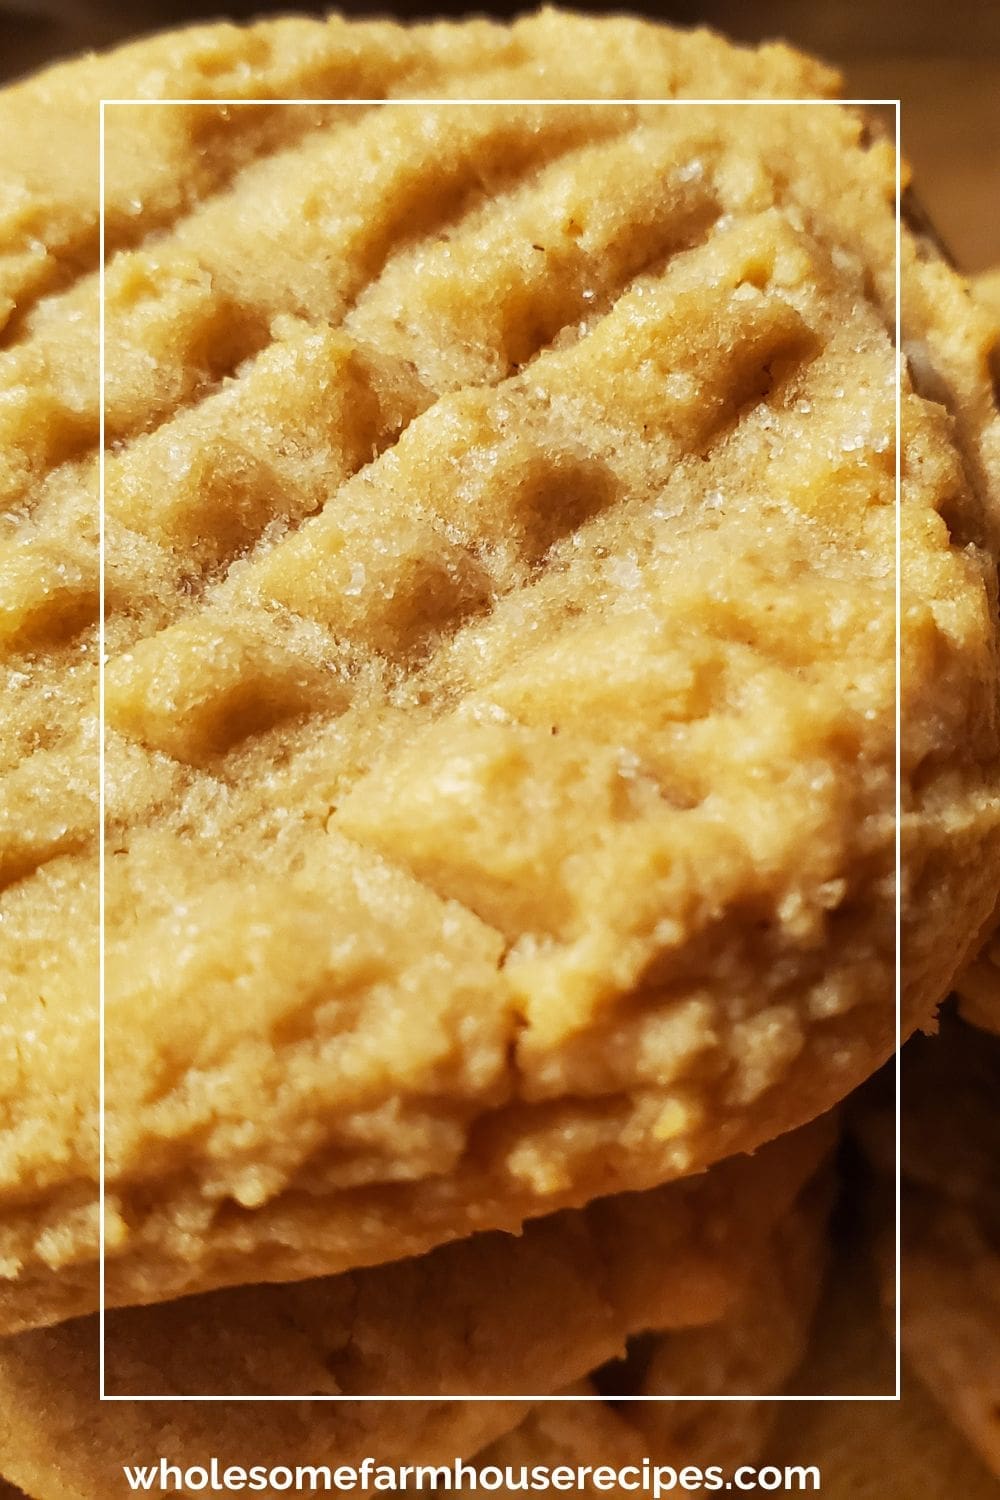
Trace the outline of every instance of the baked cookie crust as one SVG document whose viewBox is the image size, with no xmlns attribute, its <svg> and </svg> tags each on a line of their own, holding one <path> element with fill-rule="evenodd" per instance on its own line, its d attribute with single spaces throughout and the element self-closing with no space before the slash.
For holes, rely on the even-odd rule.
<svg viewBox="0 0 1000 1500">
<path fill-rule="evenodd" d="M 107 1316 L 106 1371 L 108 1392 L 117 1395 L 302 1395 L 301 1402 L 172 1404 L 168 1425 L 155 1401 L 97 1406 L 99 1332 L 93 1317 L 22 1335 L 0 1343 L 0 1467 L 33 1494 L 51 1494 L 58 1481 L 67 1500 L 99 1500 L 119 1484 L 122 1454 L 162 1453 L 179 1465 L 201 1462 L 206 1452 L 252 1453 L 259 1463 L 355 1462 L 372 1452 L 385 1462 L 441 1462 L 472 1455 L 527 1416 L 528 1404 L 515 1398 L 553 1391 L 584 1378 L 588 1370 L 624 1353 L 628 1338 L 651 1329 L 678 1329 L 692 1368 L 700 1330 L 724 1352 L 732 1347 L 730 1324 L 755 1287 L 768 1284 L 776 1240 L 823 1222 L 822 1180 L 837 1131 L 828 1118 L 770 1144 L 753 1158 L 720 1163 L 703 1176 L 534 1221 L 520 1238 L 493 1233 L 439 1248 L 420 1258 L 318 1281 L 233 1289 L 148 1308 L 114 1310 Z M 310 1404 L 313 1395 L 493 1395 L 496 1401 Z"/>
<path fill-rule="evenodd" d="M 815 97 L 835 78 L 781 47 L 746 53 L 708 35 L 544 12 L 507 28 L 485 23 L 406 28 L 295 20 L 183 32 L 54 70 L 0 97 L 4 137 L 16 141 L 4 245 L 2 640 L 11 711 L 4 719 L 0 861 L 7 972 L 0 1068 L 3 1328 L 15 1330 L 91 1309 L 96 1302 L 96 325 L 94 107 L 97 97 L 386 96 L 384 106 L 112 107 L 108 131 L 106 653 L 107 1300 L 144 1303 L 228 1283 L 301 1278 L 418 1253 L 436 1243 L 694 1172 L 820 1114 L 888 1056 L 894 1037 L 895 536 L 894 159 L 861 119 L 834 105 L 393 105 L 395 97 Z M 902 389 L 902 724 L 904 1029 L 928 1020 L 998 897 L 996 498 L 998 425 L 989 365 L 994 330 L 954 274 L 903 233 L 904 332 L 915 380 Z"/>
</svg>

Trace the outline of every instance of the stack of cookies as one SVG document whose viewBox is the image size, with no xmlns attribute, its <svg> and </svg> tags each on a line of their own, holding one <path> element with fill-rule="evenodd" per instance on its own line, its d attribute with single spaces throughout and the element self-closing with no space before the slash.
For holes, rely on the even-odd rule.
<svg viewBox="0 0 1000 1500">
<path fill-rule="evenodd" d="M 840 1109 L 959 983 L 991 1010 L 980 950 L 1000 897 L 1000 460 L 995 317 L 896 207 L 904 174 L 879 116 L 836 104 L 836 76 L 782 46 L 742 50 L 708 34 L 545 11 L 508 26 L 295 20 L 195 28 L 60 66 L 0 95 L 7 159 L 0 180 L 0 638 L 5 699 L 0 735 L 0 1470 L 35 1500 L 99 1500 L 122 1491 L 122 1463 L 416 1463 L 741 1464 L 796 1446 L 768 1403 L 710 1398 L 892 1388 L 877 1304 L 841 1259 L 831 1280 L 854 1299 L 826 1319 L 861 1331 L 845 1357 L 828 1327 L 803 1365 L 831 1238 Z M 871 1201 L 860 1214 L 878 1242 L 884 1136 L 877 1089 L 851 1101 Z M 813 1442 L 849 1475 L 865 1453 L 820 1422 Z M 933 1040 L 914 1118 L 952 1050 Z M 988 1201 L 982 1173 L 960 1199 L 973 1218 Z"/>
</svg>

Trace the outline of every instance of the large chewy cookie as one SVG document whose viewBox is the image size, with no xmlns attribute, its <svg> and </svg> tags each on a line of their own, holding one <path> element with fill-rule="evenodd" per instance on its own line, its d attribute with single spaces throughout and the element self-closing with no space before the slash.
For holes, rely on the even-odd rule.
<svg viewBox="0 0 1000 1500">
<path fill-rule="evenodd" d="M 303 1277 L 414 1253 L 445 1239 L 685 1174 L 797 1124 L 845 1093 L 891 1050 L 894 1027 L 895 539 L 894 158 L 859 118 L 833 105 L 108 106 L 106 323 L 107 1299 L 137 1303 L 232 1282 Z M 288 21 L 187 32 L 58 69 L 2 96 L 6 170 L 2 624 L 7 682 L 0 858 L 7 975 L 0 1063 L 0 1257 L 7 1328 L 92 1308 L 96 1293 L 96 187 L 93 171 L 98 96 L 814 96 L 834 81 L 781 48 L 744 53 L 708 36 L 548 13 L 515 24 L 417 27 Z M 957 279 L 906 236 L 902 255 L 907 345 L 925 399 L 902 387 L 902 726 L 904 1025 L 927 1018 L 997 896 L 996 430 L 986 325 Z"/>
<path fill-rule="evenodd" d="M 769 1144 L 755 1158 L 720 1163 L 704 1176 L 533 1222 L 520 1238 L 493 1233 L 437 1249 L 417 1259 L 314 1282 L 234 1289 L 107 1315 L 107 1389 L 113 1395 L 422 1395 L 440 1398 L 433 1402 L 315 1404 L 119 1403 L 97 1407 L 97 1319 L 76 1320 L 0 1342 L 0 1467 L 33 1494 L 48 1495 L 59 1482 L 64 1500 L 101 1500 L 118 1487 L 123 1454 L 161 1453 L 185 1467 L 217 1448 L 265 1463 L 356 1462 L 369 1452 L 386 1462 L 439 1462 L 470 1455 L 525 1416 L 525 1405 L 506 1398 L 552 1392 L 623 1353 L 628 1339 L 650 1329 L 676 1329 L 691 1378 L 700 1329 L 709 1348 L 731 1349 L 730 1327 L 755 1286 L 771 1283 L 767 1263 L 789 1234 L 819 1233 L 823 1217 L 822 1178 L 813 1181 L 835 1137 L 828 1120 Z M 449 1395 L 496 1396 L 499 1400 L 447 1401 Z M 808 1281 L 809 1256 L 796 1271 Z"/>
</svg>

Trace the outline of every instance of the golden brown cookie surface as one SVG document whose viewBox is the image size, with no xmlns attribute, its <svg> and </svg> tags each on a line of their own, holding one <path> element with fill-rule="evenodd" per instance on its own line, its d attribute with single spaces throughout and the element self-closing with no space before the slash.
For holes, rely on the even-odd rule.
<svg viewBox="0 0 1000 1500">
<path fill-rule="evenodd" d="M 962 1012 L 966 1019 L 981 1026 L 1000 1032 L 1000 917 L 996 913 L 988 925 L 990 933 L 977 957 L 960 975 L 956 983 L 961 1000 Z M 994 325 L 994 340 L 992 348 L 992 364 L 994 384 L 1000 391 L 1000 270 L 993 269 L 972 279 L 970 285 L 973 296 L 992 318 Z"/>
<path fill-rule="evenodd" d="M 998 925 L 994 919 L 989 925 L 991 933 L 974 962 L 962 972 L 956 983 L 961 999 L 962 1012 L 966 1019 L 989 1029 L 1000 1031 L 1000 933 L 992 930 Z M 994 270 L 974 278 L 971 284 L 974 296 L 993 318 L 994 337 L 991 347 L 991 364 L 995 389 L 1000 391 L 1000 271 Z"/>
<path fill-rule="evenodd" d="M 242 1279 L 288 1279 L 408 1254 L 444 1239 L 682 1174 L 797 1123 L 843 1094 L 888 1052 L 893 1032 L 894 558 L 893 163 L 854 118 L 830 106 L 353 106 L 109 109 L 107 303 L 107 771 L 108 1299 L 139 1302 Z M 4 724 L 3 913 L 10 963 L 0 1091 L 11 1116 L 0 1158 L 7 1327 L 93 1306 L 95 1241 L 94 472 L 94 185 L 48 157 L 46 103 L 65 119 L 97 96 L 249 91 L 387 94 L 817 94 L 832 83 L 781 49 L 745 55 L 714 39 L 546 14 L 515 27 L 399 28 L 286 22 L 163 38 L 11 90 L 0 109 L 36 167 L 11 195 L 6 433 L 3 629 L 13 711 Z M 951 277 L 905 243 L 909 327 L 935 400 L 903 392 L 903 681 L 908 1025 L 929 1012 L 996 896 L 995 588 L 989 559 L 995 430 L 975 314 L 951 307 Z M 599 68 L 576 41 L 603 37 Z"/>
<path fill-rule="evenodd" d="M 106 1359 L 110 1394 L 160 1394 L 495 1395 L 499 1401 L 415 1403 L 172 1404 L 168 1432 L 156 1403 L 97 1405 L 97 1320 L 81 1320 L 7 1340 L 0 1347 L 0 1465 L 33 1493 L 47 1494 L 58 1477 L 71 1500 L 97 1500 L 115 1489 L 123 1454 L 166 1453 L 172 1463 L 189 1464 L 220 1447 L 269 1463 L 355 1462 L 370 1451 L 386 1462 L 435 1462 L 473 1453 L 524 1415 L 516 1396 L 556 1390 L 623 1351 L 628 1337 L 651 1327 L 684 1329 L 683 1340 L 695 1339 L 694 1328 L 730 1319 L 789 1216 L 795 1215 L 835 1137 L 826 1120 L 763 1148 L 756 1157 L 720 1163 L 702 1178 L 597 1203 L 527 1225 L 523 1237 L 486 1234 L 409 1261 L 321 1281 L 228 1290 L 151 1308 L 118 1310 L 108 1315 Z"/>
<path fill-rule="evenodd" d="M 994 269 L 975 278 L 972 284 L 975 295 L 1000 319 L 1000 270 Z"/>
<path fill-rule="evenodd" d="M 573 1389 L 583 1396 L 604 1395 L 604 1402 L 538 1404 L 524 1421 L 479 1456 L 479 1464 L 518 1469 L 543 1462 L 552 1468 L 562 1464 L 640 1468 L 644 1460 L 677 1468 L 720 1466 L 727 1471 L 761 1458 L 776 1408 L 763 1402 L 715 1401 L 711 1397 L 773 1394 L 782 1391 L 804 1355 L 826 1258 L 830 1182 L 814 1181 L 775 1226 L 763 1256 L 724 1318 L 708 1325 L 662 1333 L 650 1329 L 630 1344 L 625 1360 L 613 1362 Z M 660 1401 L 626 1402 L 615 1399 L 623 1394 L 664 1398 Z M 671 1396 L 706 1396 L 704 1401 L 671 1402 Z"/>
</svg>

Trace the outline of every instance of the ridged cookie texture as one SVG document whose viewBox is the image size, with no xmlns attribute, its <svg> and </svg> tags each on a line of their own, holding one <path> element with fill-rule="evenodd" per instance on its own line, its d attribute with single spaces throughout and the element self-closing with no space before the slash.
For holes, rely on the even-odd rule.
<svg viewBox="0 0 1000 1500">
<path fill-rule="evenodd" d="M 97 227 L 95 99 L 356 95 L 385 104 L 107 105 L 105 432 L 107 1300 L 142 1303 L 231 1282 L 305 1277 L 421 1252 L 435 1243 L 692 1172 L 820 1113 L 884 1059 L 893 1042 L 895 765 L 895 161 L 859 118 L 834 104 L 497 104 L 507 97 L 816 97 L 834 78 L 780 47 L 745 53 L 710 36 L 546 12 L 517 23 L 417 27 L 290 21 L 189 31 L 57 69 L 2 96 L 6 173 L 2 633 L 7 684 L 0 845 L 5 983 L 0 1056 L 3 1327 L 28 1327 L 95 1306 L 97 1238 Z M 992 326 L 951 272 L 903 235 L 904 334 L 923 397 L 903 375 L 901 581 L 904 1025 L 928 1017 L 997 898 L 996 412 L 989 370 Z"/>
<path fill-rule="evenodd" d="M 368 1453 L 387 1463 L 442 1462 L 471 1455 L 525 1418 L 530 1406 L 515 1397 L 548 1393 L 583 1379 L 591 1368 L 621 1356 L 629 1339 L 650 1329 L 677 1329 L 691 1372 L 701 1332 L 710 1348 L 732 1349 L 731 1326 L 758 1286 L 769 1283 L 773 1247 L 804 1221 L 820 1226 L 828 1156 L 837 1134 L 828 1118 L 763 1147 L 756 1156 L 719 1163 L 703 1176 L 603 1201 L 530 1223 L 520 1238 L 493 1232 L 436 1249 L 419 1258 L 317 1281 L 224 1290 L 153 1307 L 113 1310 L 107 1318 L 106 1371 L 110 1395 L 228 1395 L 492 1395 L 499 1400 L 329 1404 L 185 1403 L 165 1409 L 149 1402 L 96 1406 L 98 1333 L 94 1317 L 20 1335 L 0 1343 L 0 1468 L 33 1494 L 61 1493 L 65 1500 L 100 1500 L 120 1486 L 122 1455 L 162 1454 L 182 1467 L 203 1461 L 206 1452 L 251 1455 L 260 1463 L 357 1463 Z"/>
</svg>

